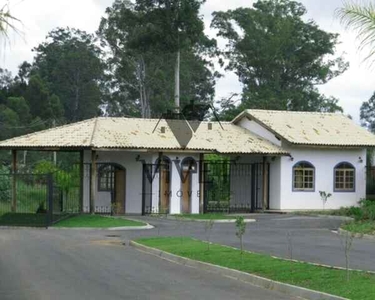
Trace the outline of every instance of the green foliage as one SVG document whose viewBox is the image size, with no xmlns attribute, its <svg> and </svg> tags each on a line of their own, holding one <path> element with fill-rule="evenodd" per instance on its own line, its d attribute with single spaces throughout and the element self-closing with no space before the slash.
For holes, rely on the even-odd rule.
<svg viewBox="0 0 375 300">
<path fill-rule="evenodd" d="M 332 58 L 338 41 L 338 35 L 329 33 L 322 30 L 311 20 L 305 22 L 306 8 L 298 2 L 286 0 L 259 0 L 250 8 L 240 8 L 223 12 L 215 12 L 211 26 L 218 31 L 218 36 L 225 38 L 227 42 L 226 48 L 221 55 L 230 62 L 226 66 L 227 70 L 235 71 L 243 85 L 242 108 L 274 109 L 279 110 L 330 111 L 328 112 L 342 111 L 337 99 L 321 95 L 315 86 L 319 84 L 324 84 L 344 72 L 348 66 L 341 57 Z M 232 117 L 238 112 L 234 105 L 226 104 L 230 109 L 235 109 L 235 113 L 225 117 Z"/>
<path fill-rule="evenodd" d="M 236 219 L 235 223 L 236 229 L 236 236 L 240 239 L 241 253 L 242 255 L 243 251 L 243 235 L 245 234 L 246 228 L 246 223 L 244 219 L 244 217 L 240 216 L 239 215 Z"/>
<path fill-rule="evenodd" d="M 362 122 L 362 125 L 372 132 L 375 133 L 375 93 L 374 93 L 369 100 L 365 102 L 361 105 L 360 112 L 360 118 Z"/>
<path fill-rule="evenodd" d="M 3 203 L 10 203 L 11 193 L 11 181 L 9 180 L 9 176 L 5 175 L 4 177 L 4 174 L 8 174 L 10 173 L 9 169 L 4 166 L 0 166 L 0 201 Z"/>
<path fill-rule="evenodd" d="M 47 85 L 50 91 L 50 96 L 55 95 L 59 98 L 64 109 L 64 116 L 67 121 L 76 121 L 86 119 L 97 115 L 102 99 L 102 94 L 100 83 L 104 78 L 104 64 L 101 59 L 102 53 L 101 49 L 96 45 L 96 37 L 83 31 L 77 29 L 63 28 L 57 28 L 48 33 L 46 40 L 34 49 L 36 55 L 31 74 L 37 74 Z M 59 106 L 57 98 L 49 101 L 51 106 Z M 43 94 L 45 99 L 49 98 L 40 85 L 37 87 Z M 57 111 L 62 112 L 61 107 Z"/>
<path fill-rule="evenodd" d="M 137 0 L 134 4 L 126 0 L 117 0 L 106 11 L 106 15 L 102 20 L 98 32 L 102 42 L 110 48 L 112 53 L 107 62 L 111 76 L 105 89 L 112 92 L 108 95 L 107 112 L 113 115 L 133 115 L 145 117 L 160 117 L 161 114 L 174 107 L 173 97 L 174 93 L 174 69 L 176 61 L 176 51 L 180 50 L 181 54 L 181 107 L 193 100 L 209 103 L 213 101 L 215 80 L 220 75 L 212 70 L 213 64 L 208 60 L 209 56 L 214 54 L 216 47 L 216 42 L 207 38 L 203 32 L 204 25 L 199 13 L 199 9 L 203 1 L 191 0 L 182 2 L 177 0 L 165 1 L 154 0 L 150 1 Z"/>
<path fill-rule="evenodd" d="M 34 168 L 33 172 L 36 174 L 45 174 L 54 173 L 59 170 L 58 168 L 53 162 L 45 160 L 40 160 L 34 167 Z"/>
<path fill-rule="evenodd" d="M 355 1 L 344 1 L 344 6 L 336 11 L 337 18 L 338 17 L 343 25 L 348 29 L 352 29 L 357 33 L 357 38 L 360 42 L 359 46 L 359 50 L 369 49 L 369 53 L 367 54 L 366 59 L 371 58 L 375 53 L 375 4 L 369 1 L 368 3 L 359 3 Z"/>
</svg>

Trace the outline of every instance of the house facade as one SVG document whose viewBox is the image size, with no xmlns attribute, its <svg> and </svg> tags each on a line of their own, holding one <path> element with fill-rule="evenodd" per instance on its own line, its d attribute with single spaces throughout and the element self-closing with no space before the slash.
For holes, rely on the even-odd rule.
<svg viewBox="0 0 375 300">
<path fill-rule="evenodd" d="M 17 151 L 27 150 L 62 151 L 79 151 L 81 155 L 81 212 L 131 214 L 166 213 L 170 214 L 191 213 L 195 214 L 214 211 L 235 212 L 250 212 L 258 210 L 303 210 L 324 208 L 319 192 L 323 191 L 332 195 L 324 206 L 328 209 L 336 209 L 343 206 L 355 205 L 366 196 L 366 148 L 375 147 L 375 137 L 343 115 L 324 113 L 246 110 L 230 122 L 200 122 L 196 121 L 118 118 L 96 118 L 27 135 L 0 142 L 0 148 L 12 150 L 14 158 Z M 16 173 L 16 163 L 12 170 Z"/>
</svg>

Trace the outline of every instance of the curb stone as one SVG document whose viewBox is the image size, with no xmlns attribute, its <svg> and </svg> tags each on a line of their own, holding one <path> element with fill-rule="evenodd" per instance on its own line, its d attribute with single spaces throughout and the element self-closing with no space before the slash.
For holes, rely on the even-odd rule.
<svg viewBox="0 0 375 300">
<path fill-rule="evenodd" d="M 113 227 L 104 228 L 86 227 L 48 227 L 48 229 L 58 230 L 62 229 L 81 230 L 101 230 L 118 231 L 137 230 L 143 230 L 152 229 L 155 227 L 147 223 L 147 225 L 143 226 L 133 226 Z"/>
<path fill-rule="evenodd" d="M 186 258 L 157 249 L 142 245 L 134 241 L 130 241 L 129 245 L 144 252 L 161 258 L 168 261 L 195 268 L 215 273 L 238 280 L 249 283 L 262 288 L 275 291 L 295 297 L 312 300 L 349 300 L 346 298 L 341 297 L 296 286 L 275 281 L 255 275 L 248 273 L 215 265 Z"/>
<path fill-rule="evenodd" d="M 355 233 L 345 230 L 341 228 L 338 229 L 338 234 L 340 235 L 353 234 L 354 239 L 355 238 L 359 238 L 369 240 L 375 241 L 375 235 L 371 235 L 365 234 Z"/>
<path fill-rule="evenodd" d="M 211 220 L 209 219 L 198 219 L 184 218 L 180 218 L 179 221 L 199 222 L 207 222 Z M 212 220 L 214 224 L 215 223 L 235 223 L 236 221 L 236 219 L 219 219 L 217 220 Z M 244 222 L 247 223 L 252 223 L 257 221 L 254 219 L 244 219 Z M 176 220 L 176 218 L 171 217 L 167 217 L 168 220 Z"/>
</svg>

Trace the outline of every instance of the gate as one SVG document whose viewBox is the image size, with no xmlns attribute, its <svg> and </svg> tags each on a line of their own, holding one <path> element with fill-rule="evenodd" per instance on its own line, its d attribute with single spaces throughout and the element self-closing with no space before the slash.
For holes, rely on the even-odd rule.
<svg viewBox="0 0 375 300">
<path fill-rule="evenodd" d="M 0 226 L 18 226 L 41 227 L 47 227 L 55 223 L 64 218 L 80 212 L 80 185 L 79 172 L 78 168 L 73 168 L 70 172 L 64 171 L 60 171 L 49 174 L 24 174 L 18 173 L 0 174 Z"/>
<path fill-rule="evenodd" d="M 204 213 L 214 212 L 227 213 L 248 213 L 257 210 L 263 209 L 263 164 L 259 163 L 239 163 L 228 161 L 210 161 L 204 163 Z M 267 168 L 270 166 L 267 163 Z"/>
</svg>

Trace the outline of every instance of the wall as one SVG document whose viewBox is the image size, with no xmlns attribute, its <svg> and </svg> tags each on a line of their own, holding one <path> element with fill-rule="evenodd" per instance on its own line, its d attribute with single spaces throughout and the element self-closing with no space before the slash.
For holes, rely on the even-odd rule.
<svg viewBox="0 0 375 300">
<path fill-rule="evenodd" d="M 142 162 L 135 159 L 140 155 L 140 160 L 143 160 L 147 163 L 155 163 L 158 157 L 158 153 L 135 152 L 121 151 L 97 151 L 97 163 L 118 163 L 126 169 L 126 201 L 125 210 L 127 214 L 142 214 L 142 194 L 143 172 Z M 192 213 L 199 213 L 199 154 L 186 154 L 182 155 L 179 153 L 163 153 L 172 161 L 171 176 L 171 190 L 170 213 L 175 214 L 180 213 L 181 197 L 181 184 L 179 164 L 176 165 L 175 161 L 181 161 L 186 157 L 193 157 L 197 162 L 198 169 L 196 173 L 192 175 L 192 194 L 191 198 L 192 208 Z M 97 190 L 97 180 L 95 186 L 96 195 L 95 206 L 98 212 L 107 208 L 110 213 L 111 201 L 111 197 L 110 192 L 101 192 Z M 84 182 L 84 211 L 89 213 L 90 185 L 90 178 L 89 169 L 85 167 Z M 159 202 L 159 174 L 155 174 L 152 184 L 152 206 L 156 208 L 156 213 Z M 88 164 L 91 163 L 91 151 L 84 151 L 84 163 Z"/>
<path fill-rule="evenodd" d="M 274 144 L 280 146 L 281 146 L 281 140 L 277 138 L 276 137 L 273 133 L 266 129 L 265 128 L 254 121 L 247 118 L 243 118 L 235 125 L 237 125 L 250 131 L 270 141 Z"/>
<path fill-rule="evenodd" d="M 321 149 L 317 148 L 313 149 L 284 145 L 284 148 L 291 153 L 293 160 L 289 157 L 284 157 L 280 158 L 280 208 L 275 205 L 275 209 L 291 210 L 300 209 L 323 209 L 323 204 L 318 191 L 325 191 L 332 194 L 325 206 L 326 209 L 336 209 L 345 206 L 356 205 L 360 200 L 366 196 L 366 172 L 365 168 L 366 154 L 366 149 Z M 298 161 L 307 161 L 314 165 L 315 169 L 315 192 L 292 191 L 292 168 Z M 355 192 L 334 192 L 334 168 L 338 163 L 346 161 L 352 164 L 356 170 Z M 360 156 L 364 162 L 360 162 Z"/>
</svg>

